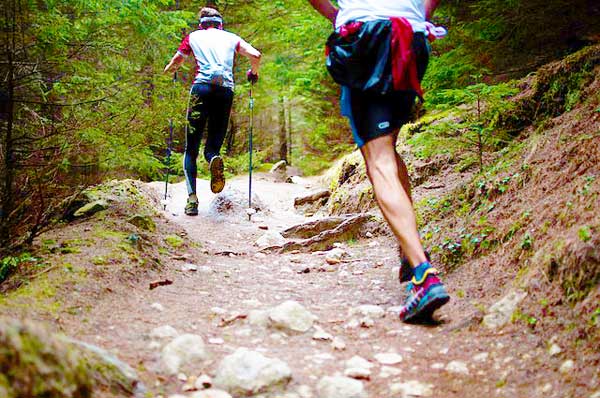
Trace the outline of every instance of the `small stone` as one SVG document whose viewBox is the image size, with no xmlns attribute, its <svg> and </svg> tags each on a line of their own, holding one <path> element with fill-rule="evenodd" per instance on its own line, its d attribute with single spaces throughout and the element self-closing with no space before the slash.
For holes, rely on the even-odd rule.
<svg viewBox="0 0 600 398">
<path fill-rule="evenodd" d="M 188 379 L 187 375 L 183 373 L 178 373 L 177 378 L 179 381 L 186 382 Z"/>
<path fill-rule="evenodd" d="M 153 351 L 160 349 L 162 345 L 161 344 L 160 342 L 156 341 L 151 341 L 148 345 L 148 350 Z"/>
<path fill-rule="evenodd" d="M 225 389 L 236 396 L 242 396 L 255 395 L 258 393 L 264 393 L 272 390 L 285 388 L 292 378 L 292 374 L 288 365 L 281 360 L 268 358 L 255 351 L 251 351 L 245 348 L 240 348 L 232 354 L 227 356 L 223 359 L 218 367 L 214 383 L 216 387 Z"/>
<path fill-rule="evenodd" d="M 429 397 L 433 395 L 432 386 L 429 384 L 425 384 L 418 381 L 413 380 L 403 383 L 398 383 L 390 385 L 390 392 L 393 394 L 400 394 L 400 398 L 425 397 Z"/>
<path fill-rule="evenodd" d="M 165 369 L 168 373 L 173 375 L 177 374 L 182 366 L 188 365 L 205 360 L 207 355 L 204 349 L 204 344 L 202 339 L 200 336 L 191 334 L 184 334 L 176 338 L 163 348 L 161 355 L 162 362 Z"/>
<path fill-rule="evenodd" d="M 350 359 L 346 361 L 344 375 L 356 379 L 370 379 L 371 373 L 371 369 L 374 365 L 365 359 L 359 356 L 355 356 Z"/>
<path fill-rule="evenodd" d="M 338 337 L 334 337 L 333 341 L 332 341 L 331 345 L 334 350 L 342 351 L 346 349 L 346 344 L 342 339 Z"/>
<path fill-rule="evenodd" d="M 211 377 L 205 374 L 201 374 L 196 380 L 194 384 L 194 386 L 198 389 L 207 389 L 211 387 L 213 382 Z"/>
<path fill-rule="evenodd" d="M 209 341 L 209 344 L 217 345 L 221 345 L 224 344 L 224 340 L 221 338 L 209 338 L 208 343 Z"/>
<path fill-rule="evenodd" d="M 312 327 L 316 317 L 296 301 L 289 300 L 273 308 L 269 312 L 269 318 L 271 321 L 273 326 L 282 329 L 287 329 L 298 332 L 306 332 Z"/>
<path fill-rule="evenodd" d="M 551 356 L 555 356 L 561 353 L 562 351 L 561 347 L 555 343 L 551 345 L 548 351 L 549 355 Z"/>
<path fill-rule="evenodd" d="M 360 326 L 364 328 L 370 328 L 374 326 L 374 320 L 368 317 L 363 317 L 365 318 L 360 319 Z"/>
<path fill-rule="evenodd" d="M 313 394 L 311 389 L 309 386 L 305 385 L 301 385 L 296 388 L 296 391 L 301 398 L 313 398 Z"/>
<path fill-rule="evenodd" d="M 331 377 L 327 376 L 318 381 L 317 388 L 319 398 L 367 398 L 367 395 L 364 389 L 362 382 L 348 377 L 337 376 Z"/>
<path fill-rule="evenodd" d="M 154 329 L 150 332 L 150 338 L 153 339 L 158 339 L 156 340 L 171 338 L 171 339 L 177 337 L 179 334 L 177 330 L 171 326 L 169 325 L 163 325 L 165 326 L 161 326 Z"/>
<path fill-rule="evenodd" d="M 588 398 L 600 398 L 600 390 L 599 390 L 595 392 Z"/>
<path fill-rule="evenodd" d="M 481 352 L 483 353 L 479 353 L 473 356 L 473 360 L 477 362 L 483 362 L 487 360 L 489 356 L 489 353 L 485 352 Z"/>
<path fill-rule="evenodd" d="M 453 373 L 467 375 L 469 374 L 469 370 L 467 366 L 464 362 L 458 361 L 450 361 L 446 366 L 446 371 Z"/>
<path fill-rule="evenodd" d="M 268 230 L 269 228 L 269 226 L 265 224 L 262 224 L 258 226 L 259 229 L 264 230 Z"/>
<path fill-rule="evenodd" d="M 313 340 L 327 341 L 331 341 L 334 337 L 332 335 L 326 332 L 320 327 L 316 325 L 314 327 L 315 331 L 316 330 L 312 337 Z"/>
<path fill-rule="evenodd" d="M 194 264 L 190 263 L 184 263 L 181 268 L 182 271 L 185 272 L 194 272 L 198 270 L 198 266 Z"/>
<path fill-rule="evenodd" d="M 542 385 L 541 392 L 544 393 L 550 393 L 548 392 L 552 391 L 553 387 L 551 383 L 546 383 L 543 387 Z"/>
<path fill-rule="evenodd" d="M 574 361 L 569 359 L 569 360 L 564 361 L 561 365 L 559 369 L 560 373 L 565 374 L 571 373 L 573 370 L 575 366 L 575 362 Z"/>
<path fill-rule="evenodd" d="M 403 360 L 402 356 L 396 353 L 390 352 L 392 353 L 383 353 L 377 354 L 374 356 L 375 358 L 380 364 L 385 365 L 395 365 L 399 363 Z"/>
<path fill-rule="evenodd" d="M 431 364 L 430 368 L 436 370 L 440 370 L 445 368 L 445 365 L 442 363 L 435 363 Z"/>
<path fill-rule="evenodd" d="M 334 248 L 330 250 L 326 252 L 325 251 L 326 258 L 338 260 L 341 260 L 347 257 L 349 257 L 349 255 L 347 251 L 341 248 Z"/>
<path fill-rule="evenodd" d="M 379 377 L 383 378 L 387 378 L 391 377 L 396 376 L 402 373 L 403 372 L 399 369 L 394 367 L 388 366 L 382 366 L 380 372 Z"/>
<path fill-rule="evenodd" d="M 227 310 L 224 309 L 219 307 L 212 307 L 211 309 L 211 313 L 215 315 L 223 315 L 227 313 Z"/>
<path fill-rule="evenodd" d="M 164 311 L 164 307 L 160 303 L 156 302 L 151 304 L 151 308 L 152 308 L 160 312 Z"/>
<path fill-rule="evenodd" d="M 189 398 L 232 398 L 230 394 L 227 392 L 222 390 L 214 389 L 209 389 L 201 391 L 195 392 L 191 395 L 190 394 Z"/>
<path fill-rule="evenodd" d="M 283 246 L 287 241 L 279 232 L 275 231 L 268 231 L 254 243 L 260 248 L 264 248 L 276 246 Z"/>
<path fill-rule="evenodd" d="M 361 315 L 365 317 L 376 318 L 381 318 L 385 317 L 385 311 L 382 307 L 375 305 L 361 305 L 350 310 L 350 316 L 357 315 Z"/>
</svg>

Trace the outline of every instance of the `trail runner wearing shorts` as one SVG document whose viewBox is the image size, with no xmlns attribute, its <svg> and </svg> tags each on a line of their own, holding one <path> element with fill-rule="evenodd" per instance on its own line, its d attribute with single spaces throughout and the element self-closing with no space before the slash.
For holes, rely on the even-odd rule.
<svg viewBox="0 0 600 398">
<path fill-rule="evenodd" d="M 394 233 L 405 256 L 401 261 L 411 280 L 408 287 L 409 294 L 399 316 L 404 321 L 414 321 L 430 318 L 434 311 L 449 301 L 449 295 L 425 253 L 418 233 L 415 214 L 412 203 L 410 182 L 406 166 L 395 149 L 399 128 L 409 120 L 416 97 L 422 97 L 420 82 L 424 75 L 429 55 L 429 40 L 439 33 L 433 25 L 428 22 L 440 0 L 338 0 L 339 9 L 328 0 L 309 0 L 313 7 L 334 24 L 335 31 L 327 41 L 327 66 L 334 79 L 341 85 L 341 113 L 349 119 L 355 141 L 362 153 L 378 205 Z"/>
</svg>

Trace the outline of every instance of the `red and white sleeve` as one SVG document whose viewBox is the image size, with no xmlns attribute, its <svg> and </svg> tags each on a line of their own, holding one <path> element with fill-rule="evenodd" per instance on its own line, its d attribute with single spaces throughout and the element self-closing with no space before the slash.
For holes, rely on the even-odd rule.
<svg viewBox="0 0 600 398">
<path fill-rule="evenodd" d="M 184 56 L 188 56 L 192 53 L 192 49 L 189 42 L 189 35 L 186 35 L 186 36 L 182 41 L 177 51 L 180 54 Z"/>
</svg>

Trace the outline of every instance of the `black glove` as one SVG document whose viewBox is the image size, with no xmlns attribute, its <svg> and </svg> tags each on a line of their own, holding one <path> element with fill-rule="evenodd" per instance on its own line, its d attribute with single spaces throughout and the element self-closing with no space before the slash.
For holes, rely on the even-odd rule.
<svg viewBox="0 0 600 398">
<path fill-rule="evenodd" d="M 249 82 L 253 84 L 257 82 L 259 77 L 258 74 L 259 73 L 254 74 L 250 68 L 247 72 L 247 78 Z"/>
</svg>

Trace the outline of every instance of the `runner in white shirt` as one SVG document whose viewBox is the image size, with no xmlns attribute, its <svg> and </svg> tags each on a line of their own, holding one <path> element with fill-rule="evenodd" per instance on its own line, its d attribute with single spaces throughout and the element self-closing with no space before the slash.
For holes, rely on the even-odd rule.
<svg viewBox="0 0 600 398">
<path fill-rule="evenodd" d="M 426 18 L 425 2 L 418 0 L 407 0 L 403 1 L 393 0 L 372 0 L 368 1 L 354 0 L 338 0 L 339 10 L 335 23 L 336 29 L 350 21 L 360 21 L 364 22 L 368 21 L 386 19 L 390 17 L 404 17 L 411 23 L 414 32 L 425 32 L 426 28 L 425 24 Z"/>
<path fill-rule="evenodd" d="M 184 38 L 176 53 L 164 69 L 165 73 L 177 70 L 188 55 L 194 55 L 197 67 L 195 79 L 190 92 L 190 105 L 188 109 L 188 119 L 190 127 L 186 136 L 186 144 L 184 160 L 184 170 L 189 195 L 185 211 L 187 215 L 198 215 L 198 201 L 196 192 L 197 160 L 200 145 L 205 126 L 209 124 L 204 152 L 205 160 L 210 163 L 211 181 L 211 190 L 215 193 L 221 192 L 224 187 L 224 167 L 220 152 L 227 129 L 232 105 L 234 84 L 233 69 L 235 55 L 238 53 L 250 59 L 251 67 L 247 74 L 248 80 L 252 83 L 257 82 L 261 53 L 234 33 L 223 30 L 223 22 L 221 14 L 215 8 L 205 7 L 200 10 L 200 29 L 191 33 Z"/>
<path fill-rule="evenodd" d="M 342 85 L 341 107 L 343 115 L 348 117 L 355 140 L 362 153 L 377 202 L 398 241 L 405 257 L 400 262 L 411 280 L 408 297 L 400 313 L 402 321 L 414 321 L 420 319 L 429 319 L 436 309 L 448 302 L 449 296 L 424 250 L 418 232 L 410 190 L 410 183 L 406 165 L 395 150 L 399 128 L 408 121 L 416 96 L 421 94 L 420 81 L 423 77 L 428 60 L 428 47 L 426 41 L 432 25 L 428 22 L 440 0 L 338 0 L 339 9 L 329 0 L 309 0 L 313 7 L 334 24 L 336 31 L 329 37 L 327 66 L 334 79 Z"/>
</svg>

